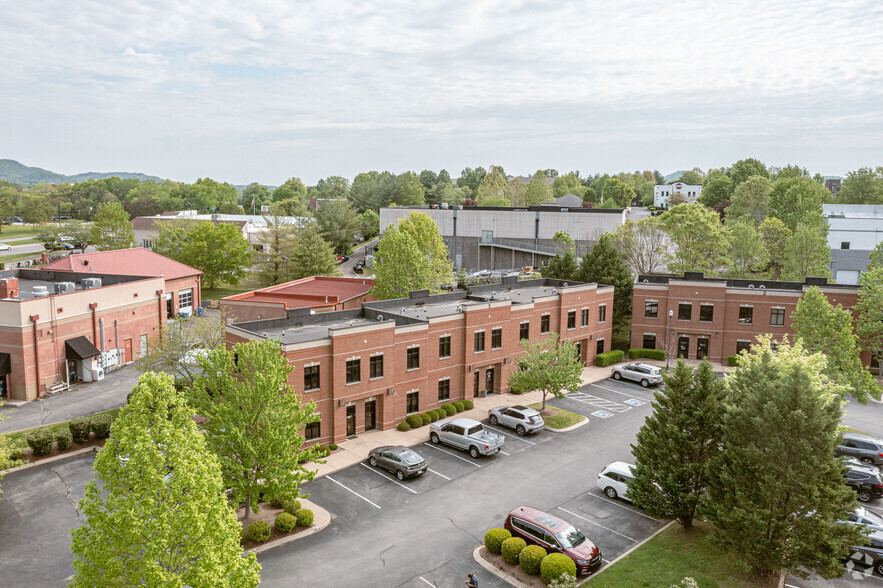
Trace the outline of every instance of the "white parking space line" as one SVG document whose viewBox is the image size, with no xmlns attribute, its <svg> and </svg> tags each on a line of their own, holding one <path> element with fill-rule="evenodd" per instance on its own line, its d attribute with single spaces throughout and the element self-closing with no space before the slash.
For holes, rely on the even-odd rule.
<svg viewBox="0 0 883 588">
<path fill-rule="evenodd" d="M 481 468 L 482 466 L 448 451 L 435 446 L 429 443 L 424 443 L 424 445 L 437 450 L 440 451 L 476 467 Z"/>
<path fill-rule="evenodd" d="M 581 402 L 606 410 L 617 412 L 625 412 L 633 407 L 629 405 L 624 405 L 614 401 L 610 401 L 599 397 L 582 392 L 574 392 L 566 395 L 565 398 Z"/>
<path fill-rule="evenodd" d="M 510 454 L 505 452 L 501 450 L 498 452 L 504 455 L 509 456 Z"/>
<path fill-rule="evenodd" d="M 516 434 L 512 434 L 513 432 L 506 433 L 499 429 L 493 427 L 489 425 L 483 425 L 483 426 L 496 432 L 502 434 L 508 438 L 510 438 L 518 440 L 531 445 L 536 445 L 536 443 L 527 440 L 521 437 Z"/>
<path fill-rule="evenodd" d="M 588 385 L 612 392 L 625 396 L 636 398 L 649 402 L 653 399 L 648 399 L 644 397 L 628 393 L 626 393 L 594 383 Z"/>
<path fill-rule="evenodd" d="M 452 479 L 442 474 L 431 469 L 427 468 L 427 472 L 428 471 L 437 475 L 449 481 Z"/>
<path fill-rule="evenodd" d="M 395 480 L 391 479 L 386 475 L 378 471 L 363 463 L 359 465 L 361 465 L 370 471 L 399 486 L 405 489 L 414 494 L 418 494 L 417 492 Z"/>
<path fill-rule="evenodd" d="M 639 541 L 616 531 L 605 526 L 599 524 L 589 519 L 560 507 L 557 508 L 565 512 L 592 524 L 602 528 L 627 539 L 635 543 Z"/>
<path fill-rule="evenodd" d="M 324 476 L 324 478 L 329 480 L 355 495 L 373 506 L 378 509 L 381 509 L 381 507 L 358 493 L 332 478 L 328 475 Z"/>
<path fill-rule="evenodd" d="M 436 588 L 436 586 L 431 582 L 420 576 L 417 577 L 425 583 L 433 587 L 434 588 Z"/>
<path fill-rule="evenodd" d="M 634 513 L 656 522 L 663 522 L 637 510 L 604 497 L 598 496 L 590 492 L 586 492 L 586 495 L 599 499 Z"/>
</svg>

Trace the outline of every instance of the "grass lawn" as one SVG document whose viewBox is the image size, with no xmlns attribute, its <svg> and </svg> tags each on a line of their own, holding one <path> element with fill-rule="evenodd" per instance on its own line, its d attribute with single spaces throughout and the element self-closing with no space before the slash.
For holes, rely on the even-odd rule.
<svg viewBox="0 0 883 588">
<path fill-rule="evenodd" d="M 251 291 L 251 289 L 239 287 L 223 286 L 212 288 L 202 287 L 201 292 L 203 300 L 218 300 L 221 298 L 245 292 Z"/>
<path fill-rule="evenodd" d="M 23 260 L 27 259 L 38 258 L 42 252 L 32 252 L 23 254 L 19 253 L 15 254 L 9 254 L 0 256 L 0 262 L 7 262 Z"/>
<path fill-rule="evenodd" d="M 535 403 L 528 406 L 541 411 L 545 424 L 551 428 L 558 429 L 566 428 L 585 420 L 585 417 L 556 407 L 547 406 L 546 410 L 541 410 L 542 403 Z"/>
<path fill-rule="evenodd" d="M 686 577 L 693 577 L 701 588 L 712 587 L 728 588 L 766 586 L 774 586 L 776 583 L 765 583 L 763 579 L 751 576 L 736 565 L 739 558 L 722 551 L 710 542 L 711 523 L 698 524 L 692 531 L 686 531 L 678 524 L 672 525 L 648 542 L 586 583 L 590 587 L 655 587 L 677 585 Z"/>
<path fill-rule="evenodd" d="M 18 237 L 34 235 L 38 229 L 38 227 L 34 225 L 2 225 L 0 228 L 0 243 L 4 239 L 12 237 Z"/>
<path fill-rule="evenodd" d="M 867 435 L 872 436 L 871 434 L 864 431 L 853 428 L 848 426 L 840 425 L 840 430 L 844 432 L 849 432 Z"/>
<path fill-rule="evenodd" d="M 38 430 L 45 429 L 51 430 L 53 433 L 59 430 L 67 429 L 69 421 L 63 421 L 63 422 L 51 424 L 6 434 L 5 436 L 13 441 L 16 446 L 27 447 L 26 439 L 29 434 Z M 88 416 L 96 416 L 99 414 L 111 414 L 115 419 L 120 408 L 115 408 L 110 410 L 92 415 Z"/>
</svg>

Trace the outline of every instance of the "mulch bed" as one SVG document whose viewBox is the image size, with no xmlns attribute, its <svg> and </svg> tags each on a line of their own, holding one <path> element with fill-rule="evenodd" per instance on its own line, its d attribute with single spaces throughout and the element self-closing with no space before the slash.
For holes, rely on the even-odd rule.
<svg viewBox="0 0 883 588">
<path fill-rule="evenodd" d="M 243 528 L 243 539 L 242 544 L 243 550 L 252 549 L 274 541 L 278 539 L 291 536 L 307 530 L 309 528 L 303 527 L 297 527 L 289 533 L 284 533 L 275 529 L 274 524 L 276 516 L 283 512 L 283 509 L 274 509 L 267 503 L 260 502 L 259 505 L 260 511 L 256 514 L 253 510 L 251 516 L 248 520 L 243 518 L 244 514 L 244 507 L 237 510 L 237 516 Z M 265 521 L 270 525 L 271 533 L 269 538 L 266 542 L 260 543 L 253 541 L 248 538 L 248 526 L 252 523 L 259 520 Z"/>
<path fill-rule="evenodd" d="M 42 456 L 35 456 L 29 446 L 23 449 L 23 459 L 24 464 L 37 463 L 46 459 L 73 452 L 80 449 L 92 447 L 99 447 L 103 446 L 106 440 L 97 438 L 90 432 L 90 438 L 84 443 L 79 443 L 73 442 L 66 450 L 62 451 L 58 449 L 57 444 L 53 444 L 52 449 L 48 455 Z"/>
<path fill-rule="evenodd" d="M 514 578 L 523 584 L 532 588 L 544 588 L 547 586 L 540 575 L 531 575 L 524 572 L 520 565 L 513 565 L 504 561 L 501 555 L 490 553 L 484 545 L 479 552 L 479 556 L 494 567 Z M 580 585 L 592 576 L 577 578 L 577 584 Z"/>
</svg>

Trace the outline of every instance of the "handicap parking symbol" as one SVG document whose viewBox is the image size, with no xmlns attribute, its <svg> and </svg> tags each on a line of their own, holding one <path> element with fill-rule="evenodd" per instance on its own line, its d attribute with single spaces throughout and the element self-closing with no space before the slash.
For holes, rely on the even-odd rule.
<svg viewBox="0 0 883 588">
<path fill-rule="evenodd" d="M 613 413 L 601 410 L 590 413 L 594 416 L 601 418 L 606 418 L 614 415 L 613 414 Z"/>
<path fill-rule="evenodd" d="M 644 404 L 645 402 L 641 400 L 635 399 L 629 399 L 624 401 L 626 405 L 627 404 L 634 406 L 639 406 Z"/>
</svg>

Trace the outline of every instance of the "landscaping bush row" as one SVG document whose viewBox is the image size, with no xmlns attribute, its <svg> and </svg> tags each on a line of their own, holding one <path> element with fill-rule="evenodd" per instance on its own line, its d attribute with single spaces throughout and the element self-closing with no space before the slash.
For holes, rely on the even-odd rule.
<svg viewBox="0 0 883 588">
<path fill-rule="evenodd" d="M 595 357 L 595 365 L 602 367 L 609 366 L 623 361 L 624 356 L 624 352 L 620 350 L 616 350 L 605 353 L 597 354 Z"/>
<path fill-rule="evenodd" d="M 314 514 L 311 510 L 302 508 L 297 510 L 295 515 L 287 511 L 277 515 L 274 521 L 274 526 L 276 530 L 284 533 L 288 533 L 292 531 L 297 527 L 306 528 L 312 526 L 314 519 Z M 263 543 L 269 539 L 271 532 L 270 525 L 264 521 L 254 521 L 249 525 L 247 534 L 249 539 L 258 543 Z"/>
<path fill-rule="evenodd" d="M 421 427 L 464 411 L 474 409 L 474 403 L 470 400 L 463 400 L 445 404 L 436 409 L 432 409 L 420 414 L 412 414 L 407 416 L 405 421 L 399 424 L 397 427 L 399 431 L 408 431 L 412 429 Z"/>
<path fill-rule="evenodd" d="M 68 429 L 63 428 L 54 431 L 50 428 L 40 428 L 28 434 L 26 441 L 35 456 L 46 456 L 51 452 L 53 444 L 57 443 L 59 451 L 63 451 L 69 448 L 73 442 L 84 443 L 88 441 L 90 433 L 95 433 L 96 438 L 105 440 L 109 435 L 113 417 L 109 414 L 100 414 L 92 417 L 85 417 L 74 419 L 68 423 Z M 21 459 L 19 452 L 15 452 L 12 459 Z"/>
<path fill-rule="evenodd" d="M 647 359 L 664 360 L 665 358 L 665 351 L 657 349 L 635 348 L 628 351 L 630 359 L 647 358 Z"/>
<path fill-rule="evenodd" d="M 512 536 L 508 530 L 499 528 L 489 529 L 485 536 L 485 547 L 492 553 L 501 554 L 506 562 L 514 565 L 519 564 L 524 572 L 533 575 L 541 575 L 545 583 L 550 584 L 558 581 L 566 574 L 576 578 L 576 563 L 566 555 L 554 553 L 548 554 L 542 547 L 535 545 L 527 545 L 523 539 Z"/>
</svg>

